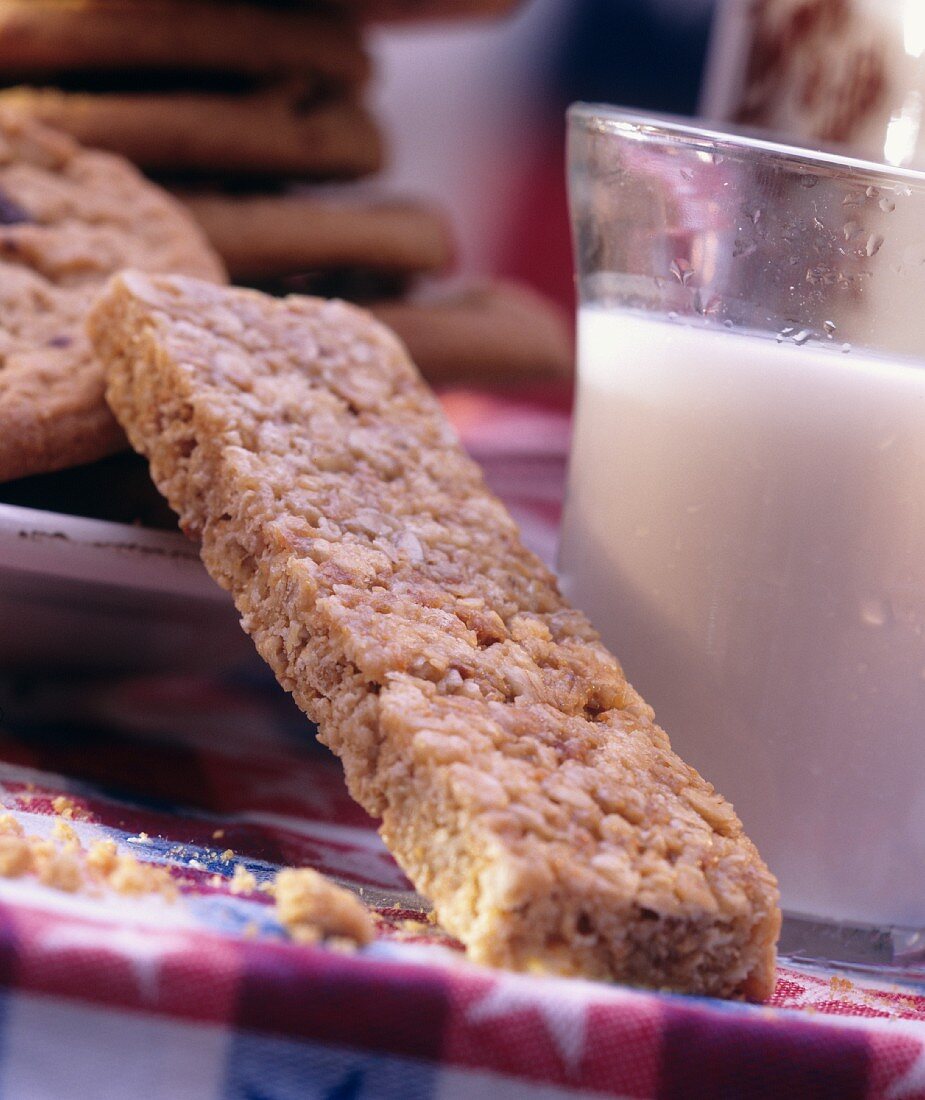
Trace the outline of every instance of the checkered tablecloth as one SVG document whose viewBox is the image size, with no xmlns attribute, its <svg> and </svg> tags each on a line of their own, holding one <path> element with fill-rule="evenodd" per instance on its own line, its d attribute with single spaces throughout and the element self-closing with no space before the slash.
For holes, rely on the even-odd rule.
<svg viewBox="0 0 925 1100">
<path fill-rule="evenodd" d="M 925 1097 L 925 991 L 862 981 L 844 974 L 782 967 L 771 1006 L 757 1008 L 567 980 L 503 974 L 474 966 L 421 912 L 421 903 L 382 845 L 371 820 L 347 797 L 337 763 L 312 741 L 308 725 L 270 681 L 250 670 L 221 680 L 188 677 L 74 678 L 37 669 L 33 675 L 0 678 L 0 800 L 31 835 L 48 835 L 63 794 L 81 844 L 108 837 L 124 852 L 169 867 L 181 896 L 88 896 L 44 887 L 28 877 L 0 880 L 0 1097 L 181 1100 L 335 1098 L 521 1097 L 548 1100 L 577 1096 L 801 1098 Z M 552 402 L 501 403 L 462 393 L 447 396 L 447 407 L 541 552 L 551 552 L 563 476 L 568 417 Z M 232 893 L 235 866 L 253 873 L 259 887 L 283 865 L 310 865 L 359 891 L 378 913 L 378 940 L 354 955 L 290 943 L 276 920 L 271 900 L 259 889 Z"/>
</svg>

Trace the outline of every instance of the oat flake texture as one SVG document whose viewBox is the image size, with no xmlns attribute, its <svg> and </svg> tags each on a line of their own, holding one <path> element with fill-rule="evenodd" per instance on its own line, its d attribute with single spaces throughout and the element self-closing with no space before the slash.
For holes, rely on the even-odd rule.
<svg viewBox="0 0 925 1100">
<path fill-rule="evenodd" d="M 435 400 L 395 337 L 366 313 L 343 303 L 296 297 L 281 300 L 183 277 L 116 276 L 90 316 L 91 336 L 108 372 L 108 401 L 189 535 L 201 539 L 203 559 L 212 576 L 233 594 L 245 631 L 343 763 L 350 792 L 381 823 L 384 840 L 418 889 L 433 901 L 438 919 L 480 962 L 522 970 L 585 976 L 703 994 L 760 999 L 771 993 L 778 914 L 776 885 L 727 801 L 672 752 L 666 736 L 583 615 L 564 601 L 550 572 L 522 545 L 516 526 L 462 450 Z"/>
</svg>

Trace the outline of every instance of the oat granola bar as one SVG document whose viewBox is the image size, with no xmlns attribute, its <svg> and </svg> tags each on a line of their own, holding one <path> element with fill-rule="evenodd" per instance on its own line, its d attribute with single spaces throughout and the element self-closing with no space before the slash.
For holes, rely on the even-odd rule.
<svg viewBox="0 0 925 1100">
<path fill-rule="evenodd" d="M 190 535 L 201 538 L 203 559 L 214 578 L 233 593 L 244 626 L 286 689 L 319 727 L 321 739 L 342 759 L 351 794 L 381 821 L 384 840 L 419 890 L 433 900 L 439 922 L 465 943 L 473 959 L 498 966 L 626 981 L 650 987 L 760 999 L 771 993 L 778 914 L 776 885 L 728 803 L 679 758 L 584 616 L 565 603 L 550 572 L 521 544 L 516 526 L 459 446 L 437 402 L 391 332 L 346 303 L 217 288 L 193 279 L 130 274 L 115 277 L 90 318 L 91 335 L 108 369 L 108 401 Z"/>
</svg>

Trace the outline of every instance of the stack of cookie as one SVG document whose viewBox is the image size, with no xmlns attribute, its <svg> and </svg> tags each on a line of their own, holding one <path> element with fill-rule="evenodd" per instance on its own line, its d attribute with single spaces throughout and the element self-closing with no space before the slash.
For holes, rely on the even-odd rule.
<svg viewBox="0 0 925 1100">
<path fill-rule="evenodd" d="M 344 14 L 215 0 L 1 0 L 0 13 L 0 78 L 8 88 L 1 97 L 42 121 L 72 134 L 83 144 L 118 151 L 146 171 L 175 176 L 187 174 L 327 178 L 351 177 L 374 171 L 381 161 L 378 131 L 362 104 L 361 93 L 370 71 L 357 23 Z"/>
<path fill-rule="evenodd" d="M 367 19 L 495 13 L 513 5 L 508 0 L 363 0 L 73 0 L 0 0 L 0 102 L 76 137 L 82 143 L 120 153 L 182 196 L 199 220 L 236 282 L 281 292 L 296 291 L 348 298 L 370 306 L 403 336 L 423 371 L 434 380 L 486 379 L 563 376 L 571 369 L 571 348 L 567 328 L 545 302 L 522 289 L 491 285 L 460 291 L 413 293 L 421 277 L 447 271 L 454 255 L 452 236 L 443 213 L 419 201 L 394 201 L 344 182 L 373 174 L 383 162 L 383 139 L 363 100 L 372 70 L 362 33 Z"/>
</svg>

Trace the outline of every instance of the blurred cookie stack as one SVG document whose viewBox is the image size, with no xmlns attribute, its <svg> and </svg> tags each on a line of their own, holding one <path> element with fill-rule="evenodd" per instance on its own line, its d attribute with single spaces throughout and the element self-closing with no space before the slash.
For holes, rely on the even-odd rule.
<svg viewBox="0 0 925 1100">
<path fill-rule="evenodd" d="M 0 99 L 88 144 L 123 154 L 183 197 L 225 260 L 233 281 L 278 292 L 297 291 L 350 298 L 369 306 L 402 336 L 422 370 L 434 381 L 510 381 L 567 376 L 572 358 L 567 327 L 554 309 L 525 288 L 488 284 L 460 289 L 432 278 L 449 272 L 455 249 L 445 215 L 425 202 L 384 197 L 371 186 L 346 182 L 373 176 L 383 163 L 385 142 L 365 104 L 372 66 L 363 42 L 366 20 L 495 13 L 514 5 L 508 0 L 273 0 L 0 0 Z"/>
</svg>

